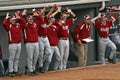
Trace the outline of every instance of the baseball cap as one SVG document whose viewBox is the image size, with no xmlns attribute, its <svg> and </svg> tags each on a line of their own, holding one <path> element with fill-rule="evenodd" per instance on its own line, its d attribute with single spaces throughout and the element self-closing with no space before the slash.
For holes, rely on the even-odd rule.
<svg viewBox="0 0 120 80">
<path fill-rule="evenodd" d="M 33 19 L 33 16 L 32 15 L 28 15 L 27 18 L 28 19 Z"/>
<path fill-rule="evenodd" d="M 16 16 L 15 15 L 11 15 L 10 18 L 12 20 L 16 20 Z"/>
<path fill-rule="evenodd" d="M 22 12 L 18 11 L 16 12 L 19 14 Z"/>
<path fill-rule="evenodd" d="M 67 14 L 71 13 L 69 11 L 69 7 L 66 7 L 64 10 L 65 13 Z"/>
<path fill-rule="evenodd" d="M 88 19 L 90 19 L 90 17 L 87 13 L 86 16 L 85 14 L 83 18 L 87 20 Z"/>
<path fill-rule="evenodd" d="M 58 4 L 54 4 L 54 7 L 57 8 L 60 6 Z"/>
<path fill-rule="evenodd" d="M 101 15 L 102 18 L 107 16 L 103 13 Z"/>
<path fill-rule="evenodd" d="M 19 11 L 15 12 L 21 17 L 22 17 L 22 13 Z"/>
</svg>

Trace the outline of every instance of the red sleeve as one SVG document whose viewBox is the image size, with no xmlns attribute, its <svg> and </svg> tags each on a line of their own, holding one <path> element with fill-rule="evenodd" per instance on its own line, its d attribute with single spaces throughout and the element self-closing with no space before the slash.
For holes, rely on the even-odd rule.
<svg viewBox="0 0 120 80">
<path fill-rule="evenodd" d="M 18 15 L 23 18 L 24 18 L 25 15 L 21 15 L 23 14 L 21 13 Z"/>
<path fill-rule="evenodd" d="M 10 29 L 10 24 L 8 23 L 8 19 L 5 18 L 3 21 L 3 25 L 8 32 Z"/>
<path fill-rule="evenodd" d="M 60 29 L 59 28 L 59 21 L 55 19 L 55 26 L 57 27 L 57 31 L 58 33 Z"/>
<path fill-rule="evenodd" d="M 113 22 L 111 21 L 113 20 L 109 20 L 108 23 L 109 23 L 109 27 L 111 27 Z"/>
<path fill-rule="evenodd" d="M 35 18 L 41 20 L 42 18 L 42 16 L 40 15 Z"/>
<path fill-rule="evenodd" d="M 100 27 L 100 23 L 102 22 L 95 21 L 95 27 L 98 27 L 96 28 Z"/>
<path fill-rule="evenodd" d="M 41 22 L 42 18 L 40 15 L 38 17 L 37 15 L 34 21 L 39 27 L 40 24 L 40 20 Z"/>
<path fill-rule="evenodd" d="M 61 28 L 59 24 L 59 20 L 55 19 L 55 24 L 57 28 L 58 38 L 60 36 L 60 32 Z"/>
<path fill-rule="evenodd" d="M 48 16 L 44 16 L 46 17 L 43 19 L 47 20 L 48 18 Z"/>
<path fill-rule="evenodd" d="M 70 28 L 72 26 L 74 22 L 72 18 L 71 18 L 67 20 L 67 24 L 69 25 Z"/>
<path fill-rule="evenodd" d="M 80 40 L 81 42 L 81 38 L 79 37 L 80 27 L 82 25 L 78 24 L 75 28 L 73 32 L 73 34 L 75 41 L 76 41 Z"/>
<path fill-rule="evenodd" d="M 25 28 L 27 22 L 21 17 L 19 20 L 19 22 L 21 26 L 21 28 Z"/>
<path fill-rule="evenodd" d="M 38 17 L 37 15 L 35 20 L 42 20 L 42 16 L 39 15 Z"/>
<path fill-rule="evenodd" d="M 38 25 L 35 23 L 37 25 L 36 29 L 38 33 Z"/>
</svg>

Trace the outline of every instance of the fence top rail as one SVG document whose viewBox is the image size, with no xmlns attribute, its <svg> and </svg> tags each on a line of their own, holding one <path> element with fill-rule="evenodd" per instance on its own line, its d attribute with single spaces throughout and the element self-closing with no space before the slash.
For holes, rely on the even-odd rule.
<svg viewBox="0 0 120 80">
<path fill-rule="evenodd" d="M 62 6 L 65 5 L 69 5 L 80 4 L 95 3 L 104 1 L 102 0 L 64 0 L 66 1 L 60 0 L 39 0 L 41 1 L 36 0 L 38 2 L 35 2 L 35 0 L 22 0 L 20 2 L 17 0 L 18 1 L 14 0 L 14 1 L 15 2 L 11 1 L 14 2 L 8 5 L 7 4 L 8 3 L 10 3 L 10 1 L 5 1 L 0 3 L 0 11 L 5 10 L 12 10 L 21 9 L 36 8 L 45 7 L 43 6 L 47 5 L 51 6 L 55 4 L 62 5 Z M 106 1 L 112 1 L 110 0 L 103 0 Z M 5 4 L 7 5 L 3 5 L 4 4 L 7 3 Z M 3 6 L 1 6 L 2 4 Z M 21 4 L 22 3 L 24 4 Z"/>
</svg>

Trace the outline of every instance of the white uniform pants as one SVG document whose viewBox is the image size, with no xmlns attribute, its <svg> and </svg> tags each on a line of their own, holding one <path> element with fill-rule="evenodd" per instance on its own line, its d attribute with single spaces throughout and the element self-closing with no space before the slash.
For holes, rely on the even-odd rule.
<svg viewBox="0 0 120 80">
<path fill-rule="evenodd" d="M 9 44 L 9 72 L 14 72 L 12 71 L 17 72 L 18 71 L 18 67 L 19 59 L 21 51 L 21 43 L 11 43 L 13 44 Z"/>
<path fill-rule="evenodd" d="M 66 40 L 61 40 L 63 39 L 59 40 L 59 48 L 61 57 L 61 61 L 59 69 L 66 69 L 67 65 L 67 63 L 69 55 L 69 40 L 68 39 Z"/>
<path fill-rule="evenodd" d="M 27 65 L 30 72 L 33 72 L 35 69 L 38 58 L 39 54 L 39 47 L 38 42 L 34 43 L 26 43 L 26 47 L 27 55 Z"/>
<path fill-rule="evenodd" d="M 51 55 L 50 57 L 52 61 L 52 58 L 55 58 L 56 61 L 55 62 L 53 66 L 53 70 L 57 70 L 59 67 L 60 66 L 60 62 L 61 62 L 61 56 L 60 56 L 60 52 L 59 52 L 58 46 L 51 46 Z M 55 56 L 53 57 L 53 55 Z M 55 55 L 54 55 L 55 54 Z"/>
<path fill-rule="evenodd" d="M 109 58 L 112 59 L 115 53 L 117 48 L 116 47 L 114 43 L 108 38 L 99 38 L 99 53 L 101 64 L 105 64 L 105 52 L 106 46 L 109 46 L 112 50 L 110 55 Z"/>
<path fill-rule="evenodd" d="M 51 62 L 50 56 L 51 54 L 51 49 L 50 44 L 48 38 L 49 37 L 39 37 L 39 52 L 40 50 L 39 55 L 39 67 L 43 67 L 43 70 L 46 71 L 48 70 L 50 62 Z"/>
</svg>

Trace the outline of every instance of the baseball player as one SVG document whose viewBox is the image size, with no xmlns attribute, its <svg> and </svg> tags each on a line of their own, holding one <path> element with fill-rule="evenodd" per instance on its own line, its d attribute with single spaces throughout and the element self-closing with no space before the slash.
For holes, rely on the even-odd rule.
<svg viewBox="0 0 120 80">
<path fill-rule="evenodd" d="M 51 61 L 49 58 L 49 57 L 51 54 L 51 49 L 50 44 L 48 38 L 48 29 L 49 25 L 47 25 L 47 17 L 53 12 L 52 9 L 53 9 L 52 7 L 50 11 L 46 16 L 45 13 L 47 6 L 45 6 L 40 12 L 38 15 L 36 11 L 33 11 L 33 15 L 37 17 L 36 18 L 35 22 L 37 23 L 38 27 L 39 42 L 39 71 L 42 73 L 46 72 L 48 70 L 49 66 L 49 65 Z"/>
<path fill-rule="evenodd" d="M 66 12 L 61 13 L 61 15 L 58 24 L 59 22 L 59 46 L 58 44 L 59 47 L 61 58 L 62 59 L 60 65 L 60 67 L 58 68 L 62 69 L 66 69 L 67 65 L 68 58 L 69 54 L 69 30 L 72 25 L 76 19 L 76 15 L 72 12 L 72 10 L 67 8 L 66 11 Z M 67 11 L 71 16 L 72 14 L 72 18 L 68 19 Z"/>
<path fill-rule="evenodd" d="M 21 47 L 22 35 L 22 26 L 23 28 L 22 23 L 24 20 L 22 18 L 18 17 L 14 16 L 16 15 L 9 16 L 9 12 L 8 14 L 7 12 L 6 17 L 3 22 L 3 24 L 8 33 L 9 45 L 8 49 L 9 51 L 9 75 L 12 76 L 13 76 L 13 75 L 18 73 L 18 67 L 19 59 L 21 51 Z M 9 20 L 10 23 L 8 23 L 8 18 Z M 17 18 L 19 21 L 16 22 Z"/>
<path fill-rule="evenodd" d="M 59 69 L 60 64 L 61 60 L 61 58 L 58 46 L 58 35 L 59 29 L 58 24 L 59 26 L 57 19 L 56 21 L 54 17 L 57 13 L 61 12 L 61 7 L 59 7 L 56 12 L 55 12 L 47 18 L 49 27 L 48 28 L 48 38 L 50 43 L 51 49 L 50 61 L 51 59 L 52 61 L 52 56 L 53 58 L 57 59 L 56 60 L 53 66 L 53 70 L 55 70 Z M 56 55 L 53 57 L 53 53 L 54 54 Z"/>
<path fill-rule="evenodd" d="M 51 24 L 48 29 L 48 34 L 49 32 L 48 37 L 50 43 L 51 49 L 50 61 L 51 59 L 52 61 L 52 57 L 54 53 L 55 54 L 54 58 L 56 58 L 55 65 L 53 66 L 53 70 L 57 70 L 60 64 L 61 58 L 58 46 L 58 29 L 56 25 L 57 24 L 55 24 L 51 21 L 54 21 L 54 17 L 49 17 L 48 19 L 48 23 Z"/>
<path fill-rule="evenodd" d="M 88 15 L 84 15 L 83 22 L 79 23 L 75 28 L 73 32 L 74 37 L 76 42 L 77 53 L 78 57 L 78 65 L 79 67 L 84 66 L 86 66 L 87 60 L 87 56 L 88 46 L 87 42 L 83 41 L 83 39 L 90 38 L 90 27 L 91 29 L 90 22 L 90 16 Z"/>
<path fill-rule="evenodd" d="M 92 19 L 91 22 L 95 24 L 95 26 L 97 29 L 99 36 L 99 53 L 101 64 L 105 65 L 105 53 L 104 55 L 106 47 L 107 46 L 109 46 L 112 50 L 109 57 L 109 62 L 114 63 L 116 62 L 112 59 L 116 51 L 116 47 L 114 43 L 109 39 L 109 34 L 110 28 L 112 25 L 114 21 L 115 23 L 115 18 L 111 16 L 111 18 L 112 19 L 108 20 L 105 14 L 103 14 L 99 13 L 98 16 Z M 99 19 L 100 17 L 102 19 L 101 22 L 95 20 Z"/>
<path fill-rule="evenodd" d="M 29 70 L 30 75 L 36 75 L 37 74 L 35 70 L 37 61 L 38 60 L 39 52 L 38 37 L 38 27 L 36 23 L 34 23 L 34 20 L 32 15 L 28 15 L 27 18 L 27 22 L 25 22 L 24 27 L 24 33 L 25 41 L 26 45 L 25 43 L 26 47 L 27 55 L 27 66 Z"/>
</svg>

